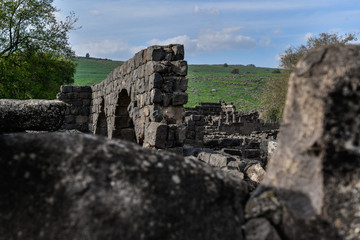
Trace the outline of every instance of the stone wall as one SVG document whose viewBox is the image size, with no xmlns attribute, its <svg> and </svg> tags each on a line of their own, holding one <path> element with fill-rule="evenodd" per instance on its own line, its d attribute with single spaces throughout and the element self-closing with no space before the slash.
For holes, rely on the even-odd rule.
<svg viewBox="0 0 360 240">
<path fill-rule="evenodd" d="M 92 86 L 92 100 L 89 123 L 90 123 L 90 132 L 106 136 L 110 138 L 119 138 L 134 141 L 146 147 L 162 148 L 182 146 L 184 130 L 181 126 L 183 122 L 183 104 L 187 103 L 188 96 L 185 92 L 187 88 L 187 63 L 184 59 L 184 49 L 183 45 L 170 45 L 166 46 L 152 46 L 135 54 L 136 55 L 121 66 L 113 70 L 105 80 Z"/>
<path fill-rule="evenodd" d="M 65 85 L 60 87 L 60 93 L 57 94 L 57 99 L 62 101 L 68 104 L 66 108 L 65 114 L 64 123 L 61 128 L 67 130 L 71 129 L 75 129 L 84 132 L 89 132 L 89 119 L 91 100 L 92 92 L 90 86 L 73 86 Z"/>
<path fill-rule="evenodd" d="M 254 131 L 259 132 L 272 130 L 276 130 L 280 127 L 278 123 L 267 123 L 260 119 L 259 118 L 259 113 L 256 111 L 245 113 L 236 111 L 235 106 L 231 103 L 220 102 L 218 103 L 203 103 L 203 102 L 193 108 L 185 108 L 185 123 L 187 127 L 186 143 L 195 146 L 201 146 L 205 136 L 222 134 L 225 139 L 234 134 L 250 136 Z"/>
</svg>

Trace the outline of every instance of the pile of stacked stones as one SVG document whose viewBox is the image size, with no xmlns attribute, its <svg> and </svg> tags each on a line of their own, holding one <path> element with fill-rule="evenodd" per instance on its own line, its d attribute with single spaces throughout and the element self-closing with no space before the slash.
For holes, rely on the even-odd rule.
<svg viewBox="0 0 360 240">
<path fill-rule="evenodd" d="M 72 129 L 76 129 L 83 132 L 89 132 L 89 118 L 91 101 L 92 93 L 90 86 L 73 86 L 67 85 L 69 86 L 61 86 L 60 93 L 57 94 L 57 99 L 62 101 L 68 104 L 66 110 L 65 114 L 64 123 L 61 128 L 62 129 L 68 130 Z"/>
<path fill-rule="evenodd" d="M 129 127 L 133 129 L 136 142 L 146 147 L 163 148 L 182 146 L 181 127 L 178 130 L 177 125 L 181 125 L 183 120 L 183 105 L 188 101 L 188 96 L 185 92 L 187 88 L 187 63 L 184 59 L 184 49 L 183 45 L 169 45 L 167 46 L 153 46 L 136 53 L 134 57 L 127 61 L 119 67 L 113 70 L 105 80 L 92 86 L 92 104 L 90 118 L 90 131 L 94 133 L 105 133 L 110 138 L 119 138 L 126 139 L 123 135 L 129 135 Z M 99 129 L 105 117 L 107 129 Z M 122 102 L 128 105 L 127 109 L 122 107 Z M 127 125 L 116 124 L 124 121 Z"/>
<path fill-rule="evenodd" d="M 278 124 L 265 124 L 259 118 L 259 113 L 255 111 L 247 113 L 243 113 L 237 112 L 234 105 L 223 102 L 217 103 L 201 103 L 193 108 L 186 108 L 185 117 L 185 124 L 187 128 L 184 150 L 184 156 L 193 156 L 205 162 L 214 167 L 219 168 L 245 180 L 249 183 L 249 190 L 252 191 L 263 180 L 268 160 L 276 147 L 276 139 L 278 131 Z"/>
</svg>

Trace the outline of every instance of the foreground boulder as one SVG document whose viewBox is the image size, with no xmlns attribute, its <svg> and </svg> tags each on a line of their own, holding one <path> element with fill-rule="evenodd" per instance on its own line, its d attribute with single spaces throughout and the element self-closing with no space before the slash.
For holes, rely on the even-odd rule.
<svg viewBox="0 0 360 240">
<path fill-rule="evenodd" d="M 22 100 L 4 99 L 0 99 L 0 132 L 15 132 L 28 130 L 43 131 L 54 131 L 59 129 L 62 125 L 64 120 L 66 107 L 66 103 L 56 100 Z"/>
<path fill-rule="evenodd" d="M 117 240 L 138 239 L 243 239 L 241 227 L 244 223 L 243 206 L 247 197 L 247 186 L 241 181 L 194 159 L 184 159 L 170 153 L 150 151 L 128 142 L 108 140 L 101 137 L 82 134 L 46 133 L 42 134 L 5 134 L 0 136 L 0 239 L 95 239 Z"/>
<path fill-rule="evenodd" d="M 280 131 L 278 146 L 267 169 L 267 174 L 260 188 L 247 205 L 247 211 L 252 212 L 256 202 L 256 196 L 260 196 L 262 192 L 273 192 L 275 196 L 283 206 L 282 221 L 278 227 L 285 239 L 360 239 L 360 100 L 360 46 L 332 46 L 313 51 L 297 64 L 297 68 L 291 76 L 290 80 L 283 121 Z M 269 210 L 262 215 L 271 215 Z"/>
</svg>

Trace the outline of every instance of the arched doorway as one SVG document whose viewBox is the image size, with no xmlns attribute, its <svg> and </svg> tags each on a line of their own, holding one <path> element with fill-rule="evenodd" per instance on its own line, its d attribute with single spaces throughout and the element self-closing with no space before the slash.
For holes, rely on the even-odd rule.
<svg viewBox="0 0 360 240">
<path fill-rule="evenodd" d="M 97 135 L 108 136 L 107 120 L 106 117 L 104 109 L 104 103 L 105 105 L 104 98 L 102 98 L 101 107 L 101 109 L 98 118 L 96 128 L 96 130 L 95 134 Z"/>
<path fill-rule="evenodd" d="M 119 95 L 117 104 L 115 112 L 115 128 L 112 135 L 113 138 L 121 139 L 133 142 L 136 142 L 136 138 L 134 126 L 133 122 L 129 115 L 128 109 L 129 103 L 130 105 L 131 100 L 126 90 L 122 90 Z"/>
</svg>

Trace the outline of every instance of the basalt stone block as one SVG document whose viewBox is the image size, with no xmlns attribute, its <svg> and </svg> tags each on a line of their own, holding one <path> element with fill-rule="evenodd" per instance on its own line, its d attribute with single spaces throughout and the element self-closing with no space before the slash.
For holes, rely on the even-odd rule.
<svg viewBox="0 0 360 240">
<path fill-rule="evenodd" d="M 69 85 L 62 85 L 60 88 L 60 92 L 65 93 L 69 93 L 73 91 L 73 86 Z"/>
<path fill-rule="evenodd" d="M 163 95 L 163 106 L 165 107 L 169 107 L 167 106 L 171 105 L 172 95 L 173 94 L 165 93 Z"/>
<path fill-rule="evenodd" d="M 183 120 L 184 111 L 183 106 L 171 106 L 167 107 L 163 107 L 162 110 L 164 117 L 167 120 L 168 124 L 182 124 Z"/>
<path fill-rule="evenodd" d="M 161 90 L 157 89 L 153 89 L 152 91 L 151 89 L 150 96 L 150 103 L 161 103 L 163 100 L 163 96 Z"/>
<path fill-rule="evenodd" d="M 152 74 L 149 78 L 149 88 L 150 90 L 154 88 L 161 88 L 163 84 L 163 80 L 162 76 L 158 73 L 156 73 Z"/>
<path fill-rule="evenodd" d="M 147 53 L 146 60 L 149 61 L 161 61 L 165 59 L 165 52 L 163 48 L 159 46 L 152 46 L 148 48 L 147 47 L 146 55 Z"/>
<path fill-rule="evenodd" d="M 188 67 L 187 62 L 185 61 L 174 61 L 176 62 L 172 62 L 172 65 L 171 70 L 176 74 L 181 76 L 185 76 L 187 75 Z"/>
<path fill-rule="evenodd" d="M 174 53 L 174 60 L 183 60 L 185 55 L 184 46 L 185 45 L 175 45 L 171 47 L 173 48 L 172 49 Z"/>
<path fill-rule="evenodd" d="M 62 125 L 65 117 L 65 113 L 67 106 L 67 104 L 61 101 L 55 100 L 20 100 L 0 99 L 0 132 L 15 132 L 28 130 L 43 131 L 54 131 L 59 129 Z"/>
<path fill-rule="evenodd" d="M 135 67 L 137 68 L 141 65 L 143 64 L 143 60 L 144 50 L 141 51 L 135 54 L 134 58 L 135 62 Z"/>
<path fill-rule="evenodd" d="M 240 180 L 213 168 L 195 159 L 184 158 L 166 152 L 152 151 L 126 141 L 110 140 L 97 136 L 82 134 L 49 133 L 45 134 L 12 134 L 0 136 L 0 146 L 7 151 L 0 151 L 0 239 L 90 239 L 123 240 L 178 239 L 197 240 L 244 239 L 241 227 L 244 222 L 243 205 L 248 195 L 245 183 Z"/>
<path fill-rule="evenodd" d="M 275 194 L 284 207 L 282 223 L 278 228 L 287 239 L 360 239 L 360 217 L 359 213 L 360 199 L 360 146 L 359 142 L 360 126 L 360 46 L 331 46 L 315 50 L 310 53 L 299 62 L 289 81 L 289 87 L 282 124 L 278 138 L 278 145 L 268 166 L 266 177 L 260 186 L 259 193 L 270 188 Z"/>
<path fill-rule="evenodd" d="M 187 103 L 188 101 L 188 94 L 184 92 L 174 92 L 172 98 L 172 103 L 174 106 L 183 105 Z"/>
<path fill-rule="evenodd" d="M 152 62 L 147 62 L 146 67 L 146 71 L 145 69 L 146 75 L 146 76 L 150 76 L 154 73 L 168 73 L 169 71 L 169 66 L 167 66 L 163 64 L 160 62 L 150 61 Z"/>
<path fill-rule="evenodd" d="M 181 91 L 185 92 L 187 90 L 188 84 L 188 79 L 184 77 L 178 77 L 180 78 L 176 78 L 175 85 L 175 91 Z"/>
<path fill-rule="evenodd" d="M 158 148 L 165 148 L 166 146 L 166 141 L 167 137 L 168 127 L 166 124 L 155 122 L 151 122 L 147 128 L 146 129 L 145 140 L 145 144 L 149 144 L 151 146 Z"/>
</svg>

